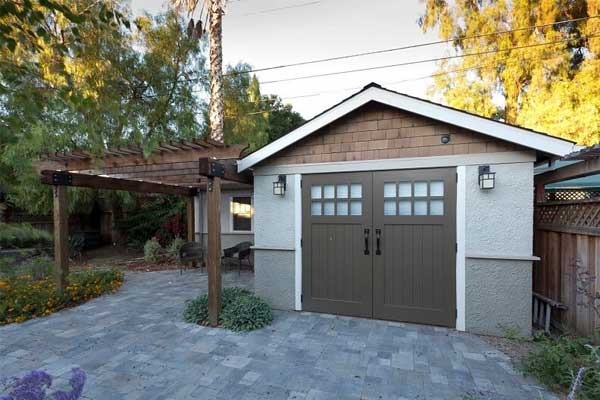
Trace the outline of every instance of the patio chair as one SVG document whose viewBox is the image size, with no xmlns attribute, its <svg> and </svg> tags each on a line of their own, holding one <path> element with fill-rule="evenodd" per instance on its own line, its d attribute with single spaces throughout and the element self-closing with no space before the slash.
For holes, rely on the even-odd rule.
<svg viewBox="0 0 600 400">
<path fill-rule="evenodd" d="M 229 248 L 223 250 L 223 258 L 237 258 L 238 262 L 238 274 L 241 275 L 242 264 L 242 260 L 247 260 L 250 268 L 252 271 L 253 267 L 251 260 L 251 247 L 254 243 L 246 241 L 238 244 Z M 236 255 L 237 253 L 237 257 L 233 257 Z"/>
<path fill-rule="evenodd" d="M 185 267 L 186 269 L 187 263 L 197 261 L 201 266 L 203 261 L 204 255 L 204 250 L 201 244 L 196 242 L 187 242 L 183 244 L 179 251 L 180 271 L 181 276 Z"/>
</svg>

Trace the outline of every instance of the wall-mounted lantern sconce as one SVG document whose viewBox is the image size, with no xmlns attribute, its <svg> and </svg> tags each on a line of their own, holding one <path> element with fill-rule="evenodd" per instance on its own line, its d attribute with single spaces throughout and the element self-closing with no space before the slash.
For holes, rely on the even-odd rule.
<svg viewBox="0 0 600 400">
<path fill-rule="evenodd" d="M 449 144 L 451 142 L 451 138 L 450 134 L 445 134 L 441 136 L 440 140 L 441 144 Z"/>
<path fill-rule="evenodd" d="M 480 189 L 485 190 L 489 190 L 495 188 L 495 172 L 490 172 L 490 165 L 484 166 L 479 166 L 479 185 Z"/>
<path fill-rule="evenodd" d="M 277 181 L 273 182 L 273 194 L 279 196 L 283 196 L 285 195 L 286 185 L 286 175 L 279 175 Z"/>
</svg>

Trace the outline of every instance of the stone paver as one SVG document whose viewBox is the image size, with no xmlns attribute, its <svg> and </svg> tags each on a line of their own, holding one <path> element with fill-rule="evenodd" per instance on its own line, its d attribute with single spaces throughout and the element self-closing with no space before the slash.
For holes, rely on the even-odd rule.
<svg viewBox="0 0 600 400">
<path fill-rule="evenodd" d="M 126 283 L 118 293 L 101 297 L 79 307 L 63 311 L 48 317 L 0 328 L 0 376 L 19 376 L 31 369 L 43 369 L 57 377 L 58 385 L 65 385 L 72 367 L 79 366 L 89 374 L 84 397 L 95 400 L 110 399 L 285 399 L 530 399 L 555 398 L 530 379 L 523 377 L 512 368 L 507 357 L 475 336 L 442 328 L 308 313 L 275 312 L 274 324 L 264 329 L 249 333 L 236 333 L 184 323 L 181 317 L 185 301 L 205 291 L 207 283 L 206 274 L 188 271 L 181 276 L 176 272 L 133 273 L 127 275 Z M 253 287 L 253 278 L 250 273 L 224 273 L 224 286 Z"/>
</svg>

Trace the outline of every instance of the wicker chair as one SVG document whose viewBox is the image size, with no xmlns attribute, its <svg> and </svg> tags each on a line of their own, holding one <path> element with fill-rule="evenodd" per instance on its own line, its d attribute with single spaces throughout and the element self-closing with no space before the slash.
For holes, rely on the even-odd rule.
<svg viewBox="0 0 600 400">
<path fill-rule="evenodd" d="M 186 264 L 194 261 L 199 263 L 201 266 L 203 261 L 204 255 L 204 250 L 201 244 L 196 242 L 188 242 L 183 244 L 179 252 L 180 270 L 180 274 L 182 274 L 184 268 L 188 265 Z"/>
<path fill-rule="evenodd" d="M 229 248 L 223 250 L 223 258 L 237 258 L 238 262 L 238 274 L 241 274 L 242 264 L 242 260 L 247 260 L 250 268 L 252 271 L 253 267 L 251 257 L 252 250 L 251 247 L 254 244 L 251 242 L 242 242 L 238 244 Z M 237 257 L 234 256 L 237 254 Z"/>
</svg>

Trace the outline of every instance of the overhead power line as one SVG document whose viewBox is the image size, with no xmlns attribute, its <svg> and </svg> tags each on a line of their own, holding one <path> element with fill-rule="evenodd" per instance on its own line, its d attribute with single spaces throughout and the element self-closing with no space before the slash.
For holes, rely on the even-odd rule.
<svg viewBox="0 0 600 400">
<path fill-rule="evenodd" d="M 600 18 L 600 14 L 595 16 L 583 17 L 544 24 L 517 28 L 509 30 L 498 31 L 474 35 L 467 35 L 451 39 L 414 44 L 398 47 L 372 51 L 356 53 L 333 57 L 318 59 L 267 67 L 257 68 L 245 71 L 226 73 L 224 76 L 267 71 L 313 64 L 342 60 L 347 59 L 387 53 L 430 46 L 434 45 L 445 44 L 457 41 L 475 39 L 534 29 L 567 24 L 595 18 Z"/>
<path fill-rule="evenodd" d="M 260 82 L 262 85 L 282 82 L 302 80 L 313 78 L 324 77 L 338 75 L 389 68 L 426 63 L 443 61 L 472 56 L 479 56 L 512 51 L 522 49 L 544 46 L 550 45 L 581 39 L 588 39 L 600 36 L 600 35 L 589 35 L 578 38 L 561 39 L 556 41 L 539 43 L 512 47 L 504 49 L 497 49 L 471 53 L 466 53 L 457 55 L 412 61 L 378 66 L 368 67 L 325 73 L 300 76 Z"/>
</svg>

